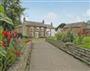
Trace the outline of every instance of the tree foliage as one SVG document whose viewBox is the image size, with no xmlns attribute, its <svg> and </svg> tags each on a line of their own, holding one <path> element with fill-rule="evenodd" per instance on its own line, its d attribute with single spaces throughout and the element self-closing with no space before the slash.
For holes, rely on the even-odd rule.
<svg viewBox="0 0 90 71">
<path fill-rule="evenodd" d="M 59 28 L 63 28 L 66 24 L 65 23 L 61 23 L 55 30 L 57 31 Z"/>
<path fill-rule="evenodd" d="M 3 3 L 2 3 L 4 7 L 6 13 L 8 17 L 12 19 L 15 25 L 16 25 L 21 23 L 20 19 L 21 17 L 20 16 L 24 13 L 22 12 L 26 9 L 24 7 L 23 9 L 21 5 L 20 2 L 21 4 L 20 0 L 3 0 Z"/>
<path fill-rule="evenodd" d="M 11 19 L 7 16 L 5 11 L 3 5 L 0 4 L 0 26 L 3 26 L 4 29 L 8 28 L 6 29 L 10 29 L 14 28 L 13 24 L 12 19 Z M 1 30 L 1 29 L 0 28 L 0 30 Z"/>
<path fill-rule="evenodd" d="M 0 3 L 0 13 L 5 13 L 4 8 Z"/>
</svg>

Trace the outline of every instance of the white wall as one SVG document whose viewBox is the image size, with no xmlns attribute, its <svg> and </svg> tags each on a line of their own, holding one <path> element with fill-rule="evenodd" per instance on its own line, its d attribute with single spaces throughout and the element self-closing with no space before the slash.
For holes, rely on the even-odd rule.
<svg viewBox="0 0 90 71">
<path fill-rule="evenodd" d="M 50 29 L 47 29 L 46 32 L 48 32 L 47 35 L 48 38 L 50 35 L 51 34 L 51 36 L 55 36 L 56 32 L 55 29 L 51 29 L 51 31 L 50 33 Z"/>
<path fill-rule="evenodd" d="M 56 33 L 55 29 L 51 29 L 51 36 L 55 36 Z"/>
</svg>

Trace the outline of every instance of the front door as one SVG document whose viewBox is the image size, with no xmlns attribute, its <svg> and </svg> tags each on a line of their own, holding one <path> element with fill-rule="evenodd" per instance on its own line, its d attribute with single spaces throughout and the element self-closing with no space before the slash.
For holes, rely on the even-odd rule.
<svg viewBox="0 0 90 71">
<path fill-rule="evenodd" d="M 39 32 L 35 32 L 35 38 L 39 38 Z"/>
</svg>

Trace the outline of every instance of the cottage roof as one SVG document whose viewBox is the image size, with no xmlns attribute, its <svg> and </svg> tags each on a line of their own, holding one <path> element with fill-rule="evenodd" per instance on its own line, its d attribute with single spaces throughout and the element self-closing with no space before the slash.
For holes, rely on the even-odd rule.
<svg viewBox="0 0 90 71">
<path fill-rule="evenodd" d="M 87 24 L 85 28 L 86 29 L 90 29 L 90 24 Z"/>
<path fill-rule="evenodd" d="M 28 21 L 23 22 L 26 24 L 24 25 L 33 26 L 41 26 L 45 27 L 45 24 L 41 23 L 42 22 L 38 22 Z"/>
<path fill-rule="evenodd" d="M 64 26 L 64 28 L 76 27 L 85 26 L 86 26 L 86 23 L 84 22 L 77 22 L 75 23 L 69 23 Z"/>
<path fill-rule="evenodd" d="M 25 21 L 24 24 L 28 26 L 36 26 L 49 28 L 53 28 L 53 26 L 49 24 L 44 24 L 43 22 L 39 22 L 29 21 Z"/>
</svg>

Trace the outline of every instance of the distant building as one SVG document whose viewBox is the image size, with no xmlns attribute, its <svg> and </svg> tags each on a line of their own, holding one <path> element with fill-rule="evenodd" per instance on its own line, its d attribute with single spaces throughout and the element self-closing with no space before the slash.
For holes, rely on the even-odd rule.
<svg viewBox="0 0 90 71">
<path fill-rule="evenodd" d="M 50 26 L 49 24 L 45 24 L 44 21 L 44 20 L 41 22 L 27 21 L 24 19 L 24 23 L 23 24 L 16 27 L 16 31 L 20 33 L 24 33 L 22 34 L 30 37 L 33 38 L 42 38 L 52 36 L 54 35 L 52 31 L 54 31 L 54 28 L 51 22 Z"/>
<path fill-rule="evenodd" d="M 84 27 L 85 29 L 86 23 L 84 22 L 75 22 L 77 23 L 73 23 L 65 24 L 67 25 L 63 27 L 63 30 L 69 32 L 67 31 L 72 31 L 74 33 L 80 33 L 78 32 L 83 31 Z"/>
<path fill-rule="evenodd" d="M 90 35 L 90 24 L 88 24 L 85 22 L 75 22 L 77 23 L 72 23 L 66 24 L 63 28 L 63 32 L 66 32 L 71 31 L 76 34 L 82 33 L 82 34 L 86 35 Z"/>
</svg>

